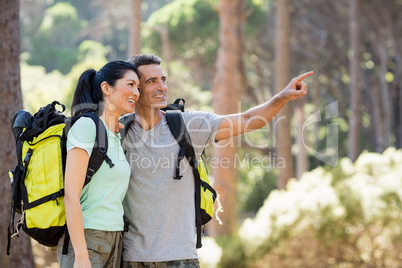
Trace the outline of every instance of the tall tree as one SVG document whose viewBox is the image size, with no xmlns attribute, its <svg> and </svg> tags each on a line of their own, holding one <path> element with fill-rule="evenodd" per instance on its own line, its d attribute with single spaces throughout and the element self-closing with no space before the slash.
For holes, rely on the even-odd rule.
<svg viewBox="0 0 402 268">
<path fill-rule="evenodd" d="M 288 0 L 276 0 L 276 26 L 275 49 L 275 78 L 276 76 L 275 86 L 278 92 L 284 88 L 290 80 L 290 53 L 289 36 L 290 32 L 289 7 Z M 294 169 L 293 156 L 291 151 L 292 143 L 292 138 L 290 128 L 291 128 L 292 110 L 291 105 L 287 104 L 276 117 L 276 149 L 278 158 L 284 159 L 285 167 L 279 170 L 278 186 L 280 189 L 284 189 L 289 179 L 294 177 Z"/>
<path fill-rule="evenodd" d="M 360 108 L 361 99 L 359 87 L 359 82 L 358 75 L 360 63 L 359 56 L 359 35 L 358 14 L 359 16 L 358 0 L 350 0 L 349 21 L 349 33 L 351 57 L 350 58 L 350 81 L 351 103 L 351 113 L 349 117 L 349 157 L 352 161 L 356 160 L 360 152 L 359 141 L 361 119 L 360 112 L 361 106 Z"/>
<path fill-rule="evenodd" d="M 308 171 L 308 162 L 307 151 L 305 147 L 304 140 L 305 140 L 303 128 L 303 125 L 305 121 L 304 110 L 304 106 L 306 101 L 305 98 L 300 98 L 296 104 L 294 115 L 296 120 L 297 129 L 296 140 L 297 147 L 296 168 L 296 179 L 300 179 L 303 173 Z"/>
<path fill-rule="evenodd" d="M 11 191 L 10 182 L 5 176 L 8 170 L 16 164 L 16 156 L 14 142 L 9 142 L 14 139 L 11 129 L 10 120 L 11 116 L 18 110 L 22 108 L 22 99 L 20 85 L 20 79 L 19 56 L 20 52 L 19 23 L 19 0 L 0 0 L 0 67 L 2 71 L 2 78 L 0 82 L 0 121 L 2 126 L 0 129 L 0 143 L 2 146 L 2 152 L 0 155 L 0 174 L 2 174 L 0 184 L 0 267 L 25 267 L 29 268 L 34 267 L 33 256 L 30 238 L 22 233 L 19 238 L 15 239 L 11 249 L 11 256 L 6 256 L 7 231 L 10 209 Z"/>
<path fill-rule="evenodd" d="M 395 100 L 396 98 L 395 109 L 395 115 L 397 115 L 393 118 L 395 119 L 394 125 L 396 129 L 395 128 L 396 146 L 398 148 L 402 148 L 402 56 L 399 52 L 396 56 L 397 62 L 397 66 L 395 74 L 396 79 L 393 86 L 396 93 Z M 402 51 L 402 36 L 397 36 L 396 39 L 397 39 L 395 43 L 397 48 L 396 51 Z M 402 21 L 400 22 L 399 23 L 399 28 L 402 29 Z"/>
<path fill-rule="evenodd" d="M 386 76 L 389 70 L 388 66 L 390 56 L 388 50 L 389 45 L 387 43 L 390 41 L 395 45 L 393 34 L 398 35 L 398 33 L 393 33 L 392 30 L 398 26 L 394 26 L 395 22 L 392 17 L 392 11 L 383 6 L 381 1 L 376 1 L 373 9 L 374 9 L 376 14 L 379 18 L 378 28 L 377 32 L 378 32 L 377 38 L 375 44 L 378 56 L 380 68 L 379 74 L 380 88 L 380 98 L 382 106 L 382 115 L 383 113 L 382 122 L 382 129 L 384 137 L 383 143 L 383 147 L 381 152 L 390 146 L 393 116 L 393 102 L 391 101 L 390 86 L 386 80 Z"/>
<path fill-rule="evenodd" d="M 168 24 L 166 22 L 161 25 L 162 26 L 156 27 L 152 26 L 152 29 L 160 34 L 161 40 L 162 52 L 162 56 L 164 64 L 164 68 L 167 76 L 169 76 L 170 72 L 170 67 L 169 69 L 171 58 L 171 46 L 169 36 Z M 169 81 L 168 84 L 169 86 Z"/>
<path fill-rule="evenodd" d="M 230 114 L 239 112 L 239 106 L 242 95 L 242 91 L 244 83 L 243 60 L 243 29 L 245 21 L 245 1 L 241 0 L 220 0 L 217 8 L 220 21 L 219 35 L 220 45 L 217 56 L 216 63 L 216 72 L 213 81 L 213 107 L 216 113 L 221 114 Z M 232 139 L 229 141 L 223 141 L 214 148 L 214 157 L 220 160 L 220 167 L 213 170 L 213 174 L 216 179 L 214 185 L 220 195 L 220 199 L 223 206 L 224 210 L 221 216 L 223 226 L 214 225 L 213 232 L 216 235 L 230 235 L 237 229 L 237 209 L 235 204 L 237 204 L 237 180 L 236 155 L 238 152 L 237 139 Z"/>
<path fill-rule="evenodd" d="M 141 50 L 141 27 L 142 15 L 141 8 L 142 0 L 132 0 L 131 3 L 131 16 L 129 40 L 128 58 L 132 57 L 135 55 L 139 54 Z"/>
</svg>

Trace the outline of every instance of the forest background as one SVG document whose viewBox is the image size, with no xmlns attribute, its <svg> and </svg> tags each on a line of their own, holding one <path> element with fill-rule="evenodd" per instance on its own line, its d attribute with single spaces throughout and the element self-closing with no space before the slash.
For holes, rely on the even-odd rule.
<svg viewBox="0 0 402 268">
<path fill-rule="evenodd" d="M 402 121 L 402 17 L 402 1 L 315 0 L 232 0 L 123 0 L 119 1 L 101 0 L 78 1 L 38 0 L 10 1 L 2 0 L 0 7 L 1 66 L 4 71 L 0 95 L 2 124 L 0 137 L 2 146 L 1 180 L 1 267 L 43 267 L 57 267 L 54 254 L 46 252 L 34 243 L 32 255 L 31 241 L 23 237 L 14 240 L 11 257 L 5 256 L 5 232 L 9 215 L 10 186 L 5 172 L 15 164 L 15 152 L 9 120 L 12 114 L 22 108 L 33 112 L 55 99 L 69 106 L 79 75 L 88 68 L 98 69 L 110 60 L 125 59 L 138 53 L 152 53 L 161 56 L 168 81 L 170 103 L 179 97 L 186 99 L 186 110 L 201 110 L 225 114 L 240 112 L 270 99 L 294 77 L 312 69 L 315 75 L 306 79 L 309 91 L 308 95 L 287 105 L 267 127 L 230 141 L 233 146 L 207 149 L 209 172 L 223 203 L 222 226 L 215 222 L 207 226 L 204 247 L 199 251 L 202 267 L 379 267 L 396 267 L 402 260 L 402 235 L 400 210 L 402 206 Z M 211 159 L 228 159 L 230 166 L 215 165 Z"/>
</svg>

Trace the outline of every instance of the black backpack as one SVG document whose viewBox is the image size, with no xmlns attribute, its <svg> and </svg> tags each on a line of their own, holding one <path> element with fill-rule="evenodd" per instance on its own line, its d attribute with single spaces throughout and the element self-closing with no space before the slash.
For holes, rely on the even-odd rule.
<svg viewBox="0 0 402 268">
<path fill-rule="evenodd" d="M 65 232 L 66 238 L 62 254 L 67 254 L 69 238 L 66 226 L 64 207 L 64 175 L 66 159 L 66 144 L 68 131 L 75 122 L 81 117 L 90 117 L 96 125 L 96 134 L 95 143 L 90 157 L 84 186 L 88 183 L 105 160 L 113 168 L 113 164 L 107 155 L 108 146 L 107 133 L 104 124 L 99 122 L 99 118 L 96 114 L 89 112 L 73 118 L 67 118 L 63 113 L 66 107 L 59 102 L 55 101 L 42 108 L 33 116 L 28 112 L 21 110 L 14 114 L 11 119 L 13 133 L 15 138 L 17 158 L 17 165 L 9 172 L 12 190 L 10 222 L 8 228 L 8 237 L 7 254 L 10 254 L 11 237 L 18 236 L 20 227 L 31 237 L 43 245 L 49 247 L 56 247 L 60 238 Z M 15 211 L 22 216 L 16 225 L 14 221 Z M 56 105 L 61 106 L 61 110 L 56 110 Z"/>
<path fill-rule="evenodd" d="M 214 210 L 214 203 L 217 197 L 217 193 L 209 183 L 203 157 L 198 164 L 191 139 L 184 122 L 182 113 L 184 110 L 185 100 L 180 98 L 172 104 L 167 105 L 167 107 L 162 109 L 162 110 L 166 111 L 166 119 L 170 130 L 180 147 L 175 167 L 177 168 L 173 177 L 175 179 L 181 179 L 180 170 L 180 162 L 186 157 L 192 169 L 195 182 L 195 198 L 196 216 L 197 240 L 196 247 L 201 249 L 202 226 L 209 222 L 213 218 Z M 135 114 L 131 114 L 121 118 L 120 123 L 124 124 L 124 129 L 120 130 L 123 140 L 127 131 L 131 124 L 135 119 Z M 203 151 L 202 156 L 206 155 Z"/>
</svg>

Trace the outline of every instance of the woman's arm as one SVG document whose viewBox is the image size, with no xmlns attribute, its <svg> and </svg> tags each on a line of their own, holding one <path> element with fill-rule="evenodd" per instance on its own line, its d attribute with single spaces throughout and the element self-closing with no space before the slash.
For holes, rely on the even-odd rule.
<svg viewBox="0 0 402 268">
<path fill-rule="evenodd" d="M 75 268 L 82 267 L 91 267 L 91 264 L 89 260 L 89 256 L 85 239 L 84 232 L 82 211 L 80 203 L 81 192 L 85 181 L 86 173 L 88 167 L 89 157 L 88 153 L 84 149 L 78 148 L 74 148 L 68 151 L 66 163 L 65 182 L 65 195 L 64 199 L 66 216 L 68 230 L 75 255 L 75 261 L 74 266 Z"/>
</svg>

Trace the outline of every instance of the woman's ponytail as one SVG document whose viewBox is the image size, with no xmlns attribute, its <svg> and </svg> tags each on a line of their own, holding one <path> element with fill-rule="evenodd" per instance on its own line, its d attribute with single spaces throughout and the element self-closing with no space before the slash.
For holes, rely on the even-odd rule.
<svg viewBox="0 0 402 268">
<path fill-rule="evenodd" d="M 99 113 L 99 103 L 102 99 L 102 92 L 100 86 L 95 86 L 96 74 L 98 73 L 93 69 L 89 69 L 82 73 L 78 81 L 76 89 L 74 95 L 71 108 L 71 114 L 73 117 L 87 112 L 94 112 Z"/>
</svg>

